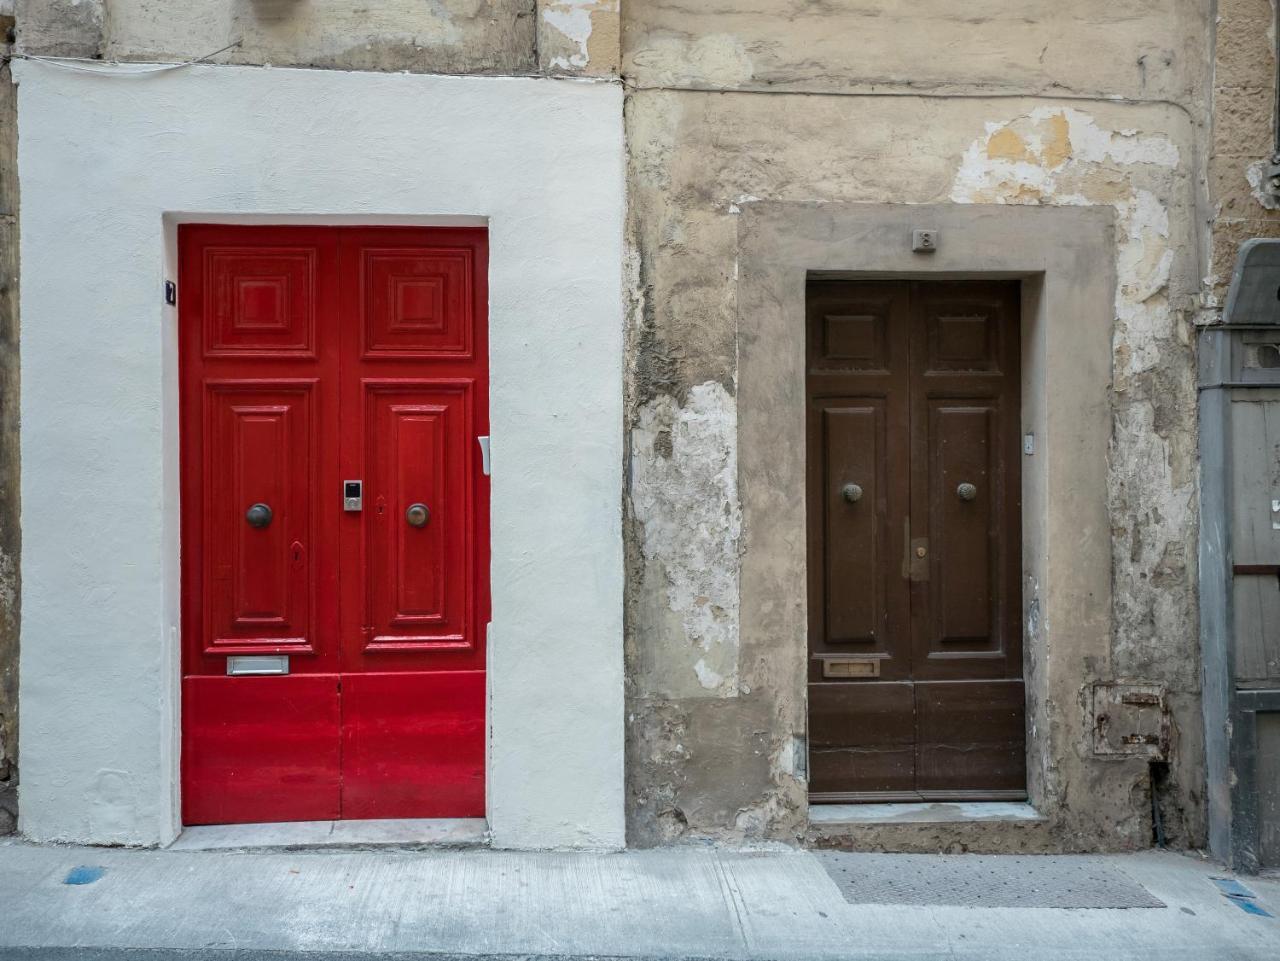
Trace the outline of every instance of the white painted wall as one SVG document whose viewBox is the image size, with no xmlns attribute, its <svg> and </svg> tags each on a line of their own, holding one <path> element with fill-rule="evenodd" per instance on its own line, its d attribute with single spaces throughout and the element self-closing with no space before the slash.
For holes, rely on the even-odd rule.
<svg viewBox="0 0 1280 961">
<path fill-rule="evenodd" d="M 162 280 L 171 275 L 173 225 L 181 220 L 286 219 L 373 223 L 487 217 L 490 225 L 493 501 L 489 819 L 497 845 L 517 847 L 618 847 L 624 843 L 622 641 L 622 224 L 624 197 L 621 90 L 614 84 L 513 78 L 464 78 L 205 66 L 140 77 L 92 76 L 31 62 L 17 62 L 22 217 L 22 390 L 23 576 L 21 829 L 31 838 L 139 844 L 168 842 L 178 826 L 178 528 L 175 316 L 162 306 Z"/>
</svg>

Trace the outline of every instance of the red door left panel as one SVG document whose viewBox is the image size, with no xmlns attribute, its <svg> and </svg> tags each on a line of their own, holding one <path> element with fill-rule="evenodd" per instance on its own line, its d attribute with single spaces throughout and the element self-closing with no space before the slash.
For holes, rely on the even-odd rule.
<svg viewBox="0 0 1280 961">
<path fill-rule="evenodd" d="M 340 712 L 337 663 L 336 520 L 316 507 L 321 496 L 337 489 L 335 439 L 322 425 L 336 421 L 337 396 L 334 324 L 336 243 L 314 228 L 253 228 L 192 225 L 180 227 L 180 355 L 182 436 L 183 688 L 183 821 L 189 824 L 337 818 L 340 814 Z M 228 657 L 288 654 L 288 676 L 229 676 Z"/>
</svg>

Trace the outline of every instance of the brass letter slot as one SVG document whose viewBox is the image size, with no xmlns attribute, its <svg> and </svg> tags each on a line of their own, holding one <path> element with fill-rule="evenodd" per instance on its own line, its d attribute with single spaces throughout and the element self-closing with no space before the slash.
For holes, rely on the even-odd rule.
<svg viewBox="0 0 1280 961">
<path fill-rule="evenodd" d="M 834 658 L 828 657 L 823 659 L 823 677 L 828 678 L 851 678 L 880 677 L 880 658 L 844 657 Z"/>
</svg>

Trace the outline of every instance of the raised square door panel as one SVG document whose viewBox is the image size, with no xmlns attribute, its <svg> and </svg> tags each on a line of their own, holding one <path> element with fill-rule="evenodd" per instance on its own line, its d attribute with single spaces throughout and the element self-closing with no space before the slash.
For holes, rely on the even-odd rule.
<svg viewBox="0 0 1280 961">
<path fill-rule="evenodd" d="M 856 285 L 845 283 L 815 284 L 813 289 L 832 291 L 813 302 L 809 334 L 810 364 L 818 370 L 859 372 L 884 374 L 890 371 L 903 343 L 898 326 L 901 322 L 895 315 L 901 300 L 889 285 Z"/>
<path fill-rule="evenodd" d="M 204 469 L 206 638 L 209 650 L 226 652 L 309 651 L 316 585 L 308 545 L 314 543 L 312 524 L 313 487 L 317 481 L 312 397 L 316 382 L 308 380 L 268 382 L 214 380 L 206 384 L 205 405 L 207 456 Z"/>
<path fill-rule="evenodd" d="M 929 451 L 931 562 L 929 589 L 931 593 L 929 633 L 930 657 L 947 657 L 961 651 L 995 651 L 999 650 L 1002 589 L 998 570 L 1002 546 L 996 514 L 1000 506 L 1000 467 L 994 458 L 998 444 L 998 412 L 992 402 L 936 401 L 931 402 Z"/>
<path fill-rule="evenodd" d="M 315 346 L 317 250 L 307 246 L 209 246 L 204 249 L 203 265 L 205 282 L 202 299 L 206 353 L 212 355 L 311 355 Z"/>
<path fill-rule="evenodd" d="M 889 534 L 886 528 L 883 489 L 886 450 L 884 401 L 875 398 L 864 401 L 828 401 L 820 414 L 825 459 L 824 536 L 825 545 L 824 638 L 827 646 L 847 646 L 860 652 L 887 652 L 884 645 L 889 632 L 886 576 L 889 572 L 886 562 Z"/>
<path fill-rule="evenodd" d="M 953 294 L 933 303 L 927 303 L 924 309 L 924 323 L 928 347 L 927 368 L 932 372 L 1001 373 L 1005 318 L 1000 299 L 961 294 Z"/>
<path fill-rule="evenodd" d="M 361 328 L 365 355 L 370 358 L 432 355 L 457 358 L 469 356 L 472 350 L 473 255 L 469 248 L 391 247 L 364 247 L 360 250 Z"/>
<path fill-rule="evenodd" d="M 472 383 L 467 380 L 444 381 L 365 381 L 366 488 L 374 499 L 364 512 L 366 575 L 364 598 L 367 652 L 471 647 L 475 640 L 472 622 L 472 544 L 467 535 L 474 511 L 470 439 Z"/>
</svg>

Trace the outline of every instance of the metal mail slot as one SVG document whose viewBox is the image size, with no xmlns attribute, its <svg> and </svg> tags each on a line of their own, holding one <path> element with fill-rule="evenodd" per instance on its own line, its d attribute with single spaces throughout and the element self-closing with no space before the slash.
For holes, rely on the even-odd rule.
<svg viewBox="0 0 1280 961">
<path fill-rule="evenodd" d="M 289 675 L 289 657 L 285 655 L 265 655 L 263 656 L 228 656 L 226 671 L 227 675 L 236 676 L 263 675 Z"/>
<path fill-rule="evenodd" d="M 829 657 L 823 659 L 823 677 L 828 678 L 849 678 L 880 677 L 880 658 L 850 657 Z"/>
</svg>

